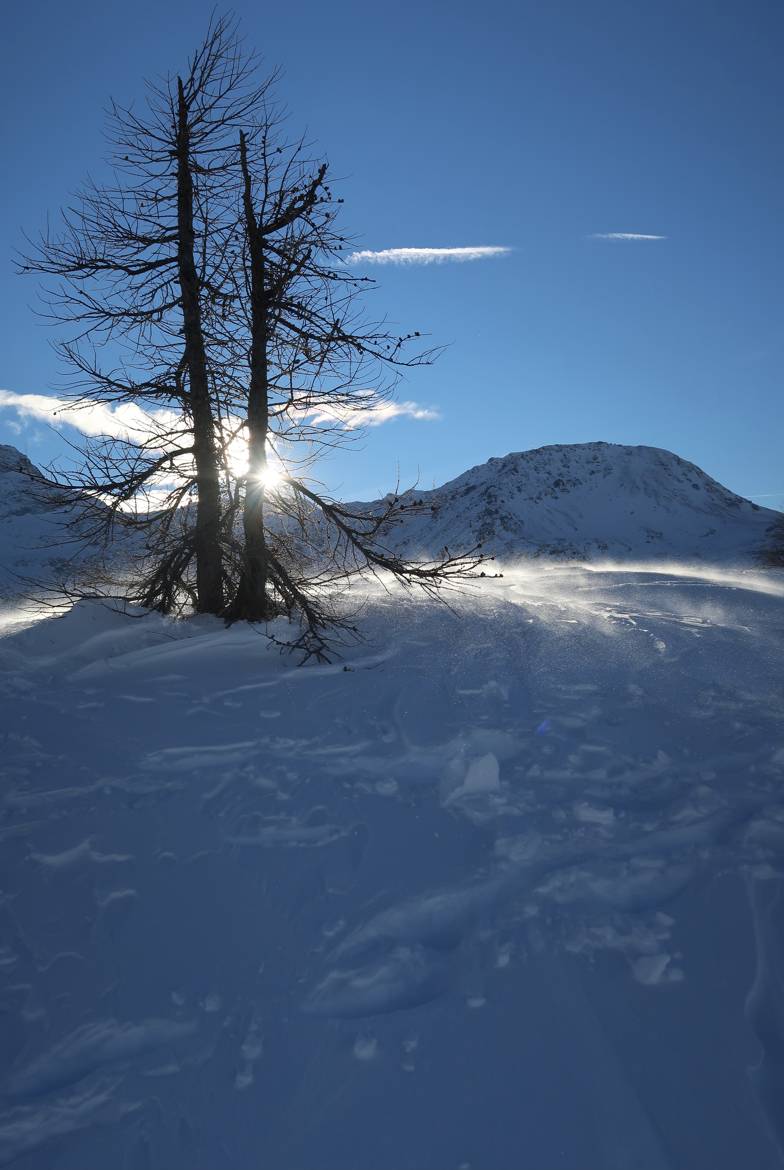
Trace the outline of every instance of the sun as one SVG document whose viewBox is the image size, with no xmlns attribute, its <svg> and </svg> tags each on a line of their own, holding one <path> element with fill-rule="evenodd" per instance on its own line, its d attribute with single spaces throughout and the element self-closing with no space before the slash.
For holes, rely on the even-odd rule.
<svg viewBox="0 0 784 1170">
<path fill-rule="evenodd" d="M 227 461 L 230 474 L 234 479 L 244 479 L 248 474 L 248 445 L 245 436 L 241 433 L 234 436 L 227 448 Z M 275 454 L 269 451 L 266 468 L 262 476 L 253 478 L 264 483 L 265 490 L 275 490 L 282 486 L 285 475 L 284 469 Z"/>
<path fill-rule="evenodd" d="M 258 482 L 262 482 L 267 491 L 275 490 L 282 486 L 284 475 L 282 468 L 278 465 L 268 461 L 267 465 L 262 475 L 251 477 Z"/>
</svg>

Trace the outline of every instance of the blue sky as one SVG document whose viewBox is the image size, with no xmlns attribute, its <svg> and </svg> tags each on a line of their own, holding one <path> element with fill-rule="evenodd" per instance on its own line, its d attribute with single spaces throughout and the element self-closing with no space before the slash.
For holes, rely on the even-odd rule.
<svg viewBox="0 0 784 1170">
<path fill-rule="evenodd" d="M 471 261 L 367 267 L 382 283 L 370 304 L 406 329 L 419 329 L 449 348 L 434 367 L 412 372 L 398 396 L 440 415 L 437 420 L 400 417 L 370 431 L 360 447 L 330 461 L 322 476 L 343 495 L 369 497 L 414 480 L 429 488 L 490 457 L 554 442 L 606 441 L 664 446 L 695 462 L 733 489 L 770 506 L 784 506 L 782 375 L 784 367 L 784 249 L 781 49 L 784 11 L 779 3 L 611 2 L 370 4 L 341 0 L 276 7 L 240 0 L 234 6 L 249 42 L 285 72 L 280 88 L 294 119 L 320 143 L 342 185 L 346 227 L 365 249 L 503 246 L 508 255 Z M 5 8 L 0 63 L 4 181 L 0 190 L 0 312 L 3 322 L 0 387 L 20 395 L 56 392 L 59 373 L 46 330 L 33 316 L 34 287 L 12 271 L 11 255 L 24 227 L 33 232 L 64 203 L 86 173 L 101 174 L 103 106 L 110 95 L 126 102 L 141 94 L 142 78 L 177 69 L 203 32 L 212 4 L 198 0 L 140 0 L 133 6 L 87 0 L 72 4 L 30 0 Z M 0 442 L 13 442 L 39 463 L 57 453 L 58 439 L 46 427 L 8 407 L 0 410 Z M 635 233 L 667 237 L 659 240 L 603 240 L 596 233 Z"/>
</svg>

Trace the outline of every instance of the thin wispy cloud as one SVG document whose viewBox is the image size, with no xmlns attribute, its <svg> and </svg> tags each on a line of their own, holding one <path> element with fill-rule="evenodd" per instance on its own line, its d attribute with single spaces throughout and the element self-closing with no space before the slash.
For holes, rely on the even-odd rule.
<svg viewBox="0 0 784 1170">
<path fill-rule="evenodd" d="M 593 233 L 587 238 L 599 240 L 622 242 L 657 241 L 665 240 L 669 237 L 661 235 L 626 232 L 609 232 L 607 233 Z"/>
<path fill-rule="evenodd" d="M 351 430 L 367 427 L 375 427 L 402 417 L 422 421 L 436 421 L 442 418 L 438 410 L 422 406 L 412 400 L 403 402 L 382 402 L 360 410 L 342 409 L 329 410 L 326 406 L 307 416 L 308 422 L 315 426 L 337 424 L 344 429 Z"/>
<path fill-rule="evenodd" d="M 346 258 L 347 265 L 372 264 L 415 265 L 428 265 L 448 263 L 461 263 L 501 257 L 510 253 L 512 248 L 504 246 L 473 246 L 471 247 L 407 247 L 393 248 L 376 251 L 370 250 L 355 251 Z"/>
</svg>

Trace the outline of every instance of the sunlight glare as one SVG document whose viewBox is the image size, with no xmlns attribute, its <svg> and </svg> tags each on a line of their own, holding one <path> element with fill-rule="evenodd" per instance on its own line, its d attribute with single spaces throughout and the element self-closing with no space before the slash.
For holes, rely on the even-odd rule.
<svg viewBox="0 0 784 1170">
<path fill-rule="evenodd" d="M 280 466 L 269 462 L 261 476 L 254 476 L 253 478 L 262 482 L 267 490 L 276 490 L 281 486 L 283 479 L 283 472 Z"/>
<path fill-rule="evenodd" d="M 240 433 L 235 436 L 229 444 L 227 454 L 229 470 L 233 478 L 240 479 L 248 475 L 248 445 L 244 435 Z M 267 490 L 276 490 L 281 486 L 284 476 L 284 469 L 271 451 L 268 455 L 267 466 L 262 478 L 262 482 Z"/>
</svg>

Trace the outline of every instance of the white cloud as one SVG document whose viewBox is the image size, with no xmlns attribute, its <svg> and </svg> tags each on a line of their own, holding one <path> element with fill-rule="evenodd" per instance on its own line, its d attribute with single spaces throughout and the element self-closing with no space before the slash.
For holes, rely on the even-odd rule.
<svg viewBox="0 0 784 1170">
<path fill-rule="evenodd" d="M 133 403 L 112 404 L 96 402 L 87 399 L 67 400 L 52 396 L 36 394 L 22 394 L 0 389 L 0 406 L 13 408 L 21 415 L 48 422 L 55 426 L 66 423 L 88 436 L 104 436 L 137 442 L 145 441 L 177 424 L 180 417 L 175 411 L 165 409 L 145 410 Z"/>
<path fill-rule="evenodd" d="M 424 407 L 412 401 L 404 402 L 382 402 L 357 410 L 348 409 L 334 410 L 324 406 L 312 414 L 306 416 L 309 423 L 316 426 L 323 424 L 333 425 L 337 424 L 350 431 L 362 427 L 376 427 L 400 417 L 406 417 L 422 421 L 436 421 L 442 418 L 438 410 Z"/>
<path fill-rule="evenodd" d="M 466 262 L 498 257 L 509 254 L 513 249 L 503 246 L 475 246 L 473 247 L 409 247 L 393 248 L 377 251 L 367 250 L 355 251 L 346 258 L 346 264 L 353 265 L 366 263 L 375 264 L 422 265 L 439 264 L 449 262 Z"/>
<path fill-rule="evenodd" d="M 412 401 L 396 402 L 382 403 L 368 411 L 355 417 L 357 421 L 350 420 L 346 423 L 350 429 L 359 425 L 377 426 L 399 417 L 408 417 L 416 420 L 427 421 L 437 421 L 442 417 L 437 409 L 423 407 Z"/>
<path fill-rule="evenodd" d="M 659 235 L 625 232 L 610 232 L 608 233 L 593 233 L 588 237 L 592 239 L 611 241 L 658 241 L 667 239 L 668 237 L 663 235 Z"/>
<path fill-rule="evenodd" d="M 183 418 L 176 411 L 161 408 L 145 410 L 133 403 L 112 405 L 87 399 L 67 400 L 41 394 L 22 394 L 0 389 L 0 406 L 15 409 L 19 415 L 49 422 L 56 427 L 66 423 L 89 437 L 103 436 L 141 443 L 176 429 Z M 429 421 L 441 418 L 437 410 L 421 406 L 413 401 L 382 402 L 357 409 L 332 409 L 326 404 L 312 412 L 304 411 L 302 417 L 312 425 L 337 425 L 352 431 L 364 426 L 375 427 L 400 417 Z M 237 430 L 242 424 L 236 419 Z"/>
</svg>

